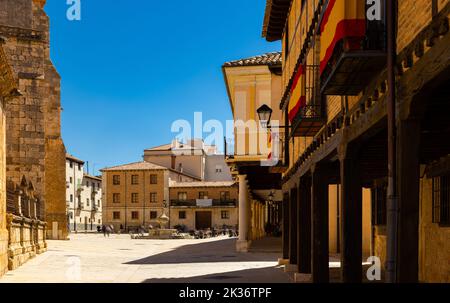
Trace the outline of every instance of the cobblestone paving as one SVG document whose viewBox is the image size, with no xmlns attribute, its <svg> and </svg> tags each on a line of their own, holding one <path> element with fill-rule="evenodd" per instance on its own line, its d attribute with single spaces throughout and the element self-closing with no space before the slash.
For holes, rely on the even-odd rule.
<svg viewBox="0 0 450 303">
<path fill-rule="evenodd" d="M 0 279 L 0 283 L 17 282 L 46 283 L 95 283 L 100 282 L 107 283 L 124 282 L 139 283 L 143 282 L 150 283 L 162 282 L 169 283 L 187 282 L 194 283 L 200 282 L 213 283 L 218 283 L 222 282 L 231 283 L 253 282 L 262 283 L 290 282 L 290 278 L 277 265 L 278 253 L 274 251 L 253 251 L 247 254 L 239 254 L 234 251 L 235 240 L 227 237 L 199 240 L 131 240 L 130 235 L 113 235 L 109 238 L 105 238 L 101 235 L 95 234 L 87 234 L 71 235 L 71 241 L 48 241 L 49 251 L 28 262 L 17 270 L 8 272 L 4 277 Z"/>
</svg>

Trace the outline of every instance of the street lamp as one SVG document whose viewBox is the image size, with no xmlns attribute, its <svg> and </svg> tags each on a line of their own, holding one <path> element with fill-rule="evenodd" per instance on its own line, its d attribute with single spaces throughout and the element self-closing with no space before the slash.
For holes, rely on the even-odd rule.
<svg viewBox="0 0 450 303">
<path fill-rule="evenodd" d="M 273 110 L 267 105 L 265 104 L 256 110 L 260 121 L 263 127 L 265 128 L 270 126 L 270 122 Z"/>
<path fill-rule="evenodd" d="M 288 125 L 284 126 L 278 126 L 274 127 L 270 126 L 270 124 L 272 116 L 273 111 L 268 105 L 264 104 L 259 108 L 257 109 L 257 113 L 261 124 L 264 128 L 271 129 L 271 128 L 284 129 L 289 129 L 292 127 Z"/>
</svg>

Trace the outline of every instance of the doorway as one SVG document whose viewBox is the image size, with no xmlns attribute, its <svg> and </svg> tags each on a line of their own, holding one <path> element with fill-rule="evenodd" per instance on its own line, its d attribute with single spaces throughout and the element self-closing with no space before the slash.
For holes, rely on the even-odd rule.
<svg viewBox="0 0 450 303">
<path fill-rule="evenodd" d="M 196 229 L 198 230 L 202 230 L 207 229 L 212 227 L 212 212 L 208 211 L 199 211 L 197 212 L 196 213 Z"/>
</svg>

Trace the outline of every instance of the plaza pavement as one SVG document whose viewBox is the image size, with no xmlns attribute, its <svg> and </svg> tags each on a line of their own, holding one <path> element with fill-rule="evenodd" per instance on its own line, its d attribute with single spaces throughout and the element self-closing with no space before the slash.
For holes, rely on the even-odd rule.
<svg viewBox="0 0 450 303">
<path fill-rule="evenodd" d="M 277 264 L 277 259 L 281 256 L 274 244 L 277 240 L 266 240 L 249 253 L 245 254 L 239 254 L 234 251 L 235 239 L 224 237 L 210 239 L 188 240 L 132 240 L 129 235 L 112 235 L 109 239 L 97 234 L 73 234 L 70 241 L 48 241 L 48 251 L 31 260 L 16 270 L 8 272 L 4 277 L 0 279 L 0 283 L 143 283 L 218 283 L 222 282 L 231 283 L 253 282 L 258 283 L 282 283 L 291 282 L 290 278 Z"/>
</svg>

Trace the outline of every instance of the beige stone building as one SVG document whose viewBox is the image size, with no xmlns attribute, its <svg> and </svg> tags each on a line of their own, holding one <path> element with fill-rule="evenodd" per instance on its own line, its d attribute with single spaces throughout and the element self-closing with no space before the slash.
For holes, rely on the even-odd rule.
<svg viewBox="0 0 450 303">
<path fill-rule="evenodd" d="M 155 164 L 143 161 L 114 167 L 106 168 L 102 170 L 103 196 L 103 223 L 109 225 L 113 225 L 116 231 L 120 230 L 124 231 L 135 230 L 142 226 L 148 228 L 149 225 L 158 226 L 158 218 L 162 215 L 164 210 L 169 208 L 169 184 L 170 180 L 181 180 L 181 182 L 187 182 L 198 181 L 198 178 Z"/>
<path fill-rule="evenodd" d="M 1 177 L 0 194 L 0 275 L 8 269 L 15 269 L 37 253 L 41 253 L 46 250 L 45 238 L 60 239 L 67 239 L 67 222 L 65 206 L 65 151 L 60 132 L 60 78 L 50 60 L 49 43 L 49 20 L 43 9 L 46 0 L 0 0 L 0 87 L 2 103 L 1 114 L 1 123 L 0 162 Z"/>
<path fill-rule="evenodd" d="M 223 157 L 218 155 L 216 146 L 209 146 L 199 139 L 194 139 L 184 143 L 175 140 L 171 143 L 144 150 L 144 161 L 103 169 L 103 223 L 114 225 L 116 230 L 135 230 L 140 227 L 159 226 L 158 219 L 164 213 L 170 217 L 170 226 L 185 224 L 190 230 L 199 227 L 212 227 L 225 224 L 232 226 L 237 225 L 236 218 L 237 206 L 233 205 L 233 199 L 237 198 L 233 179 Z M 199 200 L 200 187 L 211 187 L 211 198 L 207 198 L 203 193 L 204 202 Z M 200 220 L 206 220 L 206 223 L 196 224 L 196 213 L 193 208 L 197 208 L 197 199 L 203 207 L 198 216 L 203 215 Z M 186 209 L 186 219 L 181 219 L 175 215 L 179 207 L 188 207 L 187 203 L 193 209 Z M 182 197 L 183 203 L 178 203 L 178 188 L 183 188 L 181 192 L 186 195 Z M 221 205 L 221 189 L 224 194 L 222 199 L 226 205 Z M 225 219 L 222 219 L 222 209 L 223 213 Z M 209 191 L 203 189 L 204 193 Z"/>
<path fill-rule="evenodd" d="M 213 229 L 221 229 L 224 225 L 231 229 L 236 229 L 238 225 L 238 209 L 237 205 L 238 193 L 237 183 L 233 181 L 211 181 L 209 182 L 171 182 L 169 190 L 170 204 L 170 223 L 171 227 L 184 226 L 186 231 L 196 230 Z"/>
<path fill-rule="evenodd" d="M 0 44 L 0 100 L 1 98 L 0 107 L 0 182 L 0 277 L 8 270 L 8 243 L 9 235 L 6 222 L 6 141 L 6 117 L 5 108 L 9 95 L 14 91 L 15 85 L 11 69 L 8 63 L 1 43 Z"/>
<path fill-rule="evenodd" d="M 55 239 L 65 239 L 67 235 L 67 223 L 65 209 L 65 148 L 62 141 L 60 129 L 60 77 L 50 60 L 49 37 L 49 20 L 43 9 L 46 1 L 20 0 L 1 0 L 0 4 L 4 13 L 0 15 L 0 35 L 6 38 L 3 47 L 6 59 L 11 68 L 17 87 L 17 95 L 9 99 L 6 111 L 6 145 L 6 159 L 7 179 L 19 185 L 23 176 L 32 181 L 34 185 L 36 194 L 40 196 L 40 210 L 48 224 L 47 237 Z"/>
</svg>

